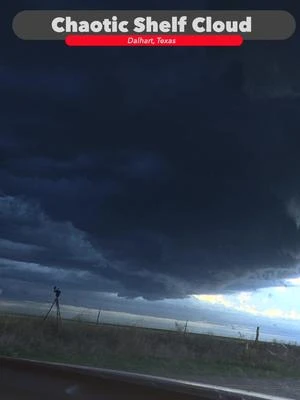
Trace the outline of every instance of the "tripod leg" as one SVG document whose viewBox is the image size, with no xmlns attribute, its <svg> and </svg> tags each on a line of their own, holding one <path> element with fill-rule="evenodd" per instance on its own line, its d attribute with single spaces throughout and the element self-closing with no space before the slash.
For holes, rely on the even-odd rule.
<svg viewBox="0 0 300 400">
<path fill-rule="evenodd" d="M 59 300 L 57 304 L 58 306 L 58 315 L 60 323 L 61 325 L 61 321 L 62 322 L 60 309 Z"/>
<path fill-rule="evenodd" d="M 59 301 L 57 297 L 56 300 L 56 312 L 57 328 L 58 328 L 61 323 L 61 317 L 60 310 Z"/>
<path fill-rule="evenodd" d="M 49 310 L 46 315 L 45 314 L 44 321 L 45 321 L 50 313 L 55 303 L 55 300 L 54 300 Z"/>
<path fill-rule="evenodd" d="M 56 318 L 57 328 L 58 326 L 58 311 L 59 313 L 58 304 L 58 300 L 57 297 L 55 302 L 56 304 Z"/>
</svg>

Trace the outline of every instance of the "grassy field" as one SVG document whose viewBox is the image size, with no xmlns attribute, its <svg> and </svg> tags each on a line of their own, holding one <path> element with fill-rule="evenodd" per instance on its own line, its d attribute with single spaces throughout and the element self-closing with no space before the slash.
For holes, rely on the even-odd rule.
<svg viewBox="0 0 300 400">
<path fill-rule="evenodd" d="M 40 360 L 63 362 L 129 371 L 192 380 L 200 376 L 217 376 L 273 378 L 300 378 L 300 347 L 270 343 L 254 343 L 243 340 L 224 338 L 206 335 L 184 334 L 176 332 L 166 332 L 147 329 L 127 327 L 89 325 L 76 322 L 64 322 L 58 331 L 54 320 L 48 320 L 44 323 L 40 318 L 8 316 L 0 316 L 0 355 L 28 358 Z"/>
</svg>

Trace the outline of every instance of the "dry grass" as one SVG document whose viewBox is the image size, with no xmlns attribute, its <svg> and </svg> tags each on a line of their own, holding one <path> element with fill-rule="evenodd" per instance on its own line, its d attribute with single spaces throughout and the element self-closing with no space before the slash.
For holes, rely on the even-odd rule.
<svg viewBox="0 0 300 400">
<path fill-rule="evenodd" d="M 174 377 L 188 378 L 192 379 L 200 375 L 217 375 L 263 377 L 300 377 L 300 348 L 295 346 L 272 343 L 261 343 L 255 344 L 242 340 L 222 338 L 214 336 L 176 333 L 137 328 L 110 326 L 97 326 L 74 322 L 64 322 L 62 328 L 57 331 L 55 322 L 50 320 L 44 323 L 40 318 L 4 316 L 0 318 L 0 355 L 2 355 L 80 364 Z"/>
</svg>

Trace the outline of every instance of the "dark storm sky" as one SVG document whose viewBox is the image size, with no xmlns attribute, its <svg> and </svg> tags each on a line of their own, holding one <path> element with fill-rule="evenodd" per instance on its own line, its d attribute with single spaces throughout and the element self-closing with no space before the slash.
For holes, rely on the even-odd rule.
<svg viewBox="0 0 300 400">
<path fill-rule="evenodd" d="M 143 296 L 148 299 L 181 298 L 193 293 L 222 292 L 269 286 L 299 272 L 300 235 L 297 229 L 297 216 L 300 212 L 300 34 L 285 42 L 253 42 L 236 49 L 166 48 L 83 49 L 66 47 L 60 42 L 24 42 L 13 36 L 10 24 L 14 14 L 23 9 L 70 9 L 70 2 L 27 2 L 23 1 L 6 10 L 1 35 L 0 85 L 1 89 L 0 176 L 0 284 L 3 296 L 14 293 L 21 298 L 29 281 L 37 288 L 58 284 L 69 289 L 112 292 L 129 297 Z M 287 9 L 298 19 L 300 8 L 295 1 L 243 1 L 243 8 L 262 9 Z M 72 2 L 72 8 L 142 9 L 139 2 L 86 2 Z M 221 1 L 185 2 L 185 9 L 225 8 Z M 148 9 L 180 7 L 183 2 L 152 2 L 144 6 Z M 238 1 L 226 2 L 226 8 L 240 9 Z"/>
</svg>

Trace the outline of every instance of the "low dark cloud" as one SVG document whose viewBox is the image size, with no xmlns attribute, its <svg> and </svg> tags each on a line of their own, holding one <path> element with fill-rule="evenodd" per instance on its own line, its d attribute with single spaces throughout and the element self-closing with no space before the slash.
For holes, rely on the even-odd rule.
<svg viewBox="0 0 300 400">
<path fill-rule="evenodd" d="M 58 283 L 69 289 L 113 292 L 122 297 L 142 296 L 148 299 L 183 298 L 189 294 L 251 289 L 273 285 L 299 273 L 299 169 L 299 101 L 300 85 L 298 47 L 298 35 L 285 42 L 246 43 L 242 49 L 136 49 L 69 49 L 58 43 L 23 42 L 7 32 L 11 46 L 4 50 L 0 78 L 2 93 L 0 151 L 0 277 L 5 283 L 2 295 L 15 283 L 35 282 L 42 287 Z M 25 61 L 24 50 L 32 56 Z M 295 7 L 289 10 L 298 15 Z"/>
</svg>

